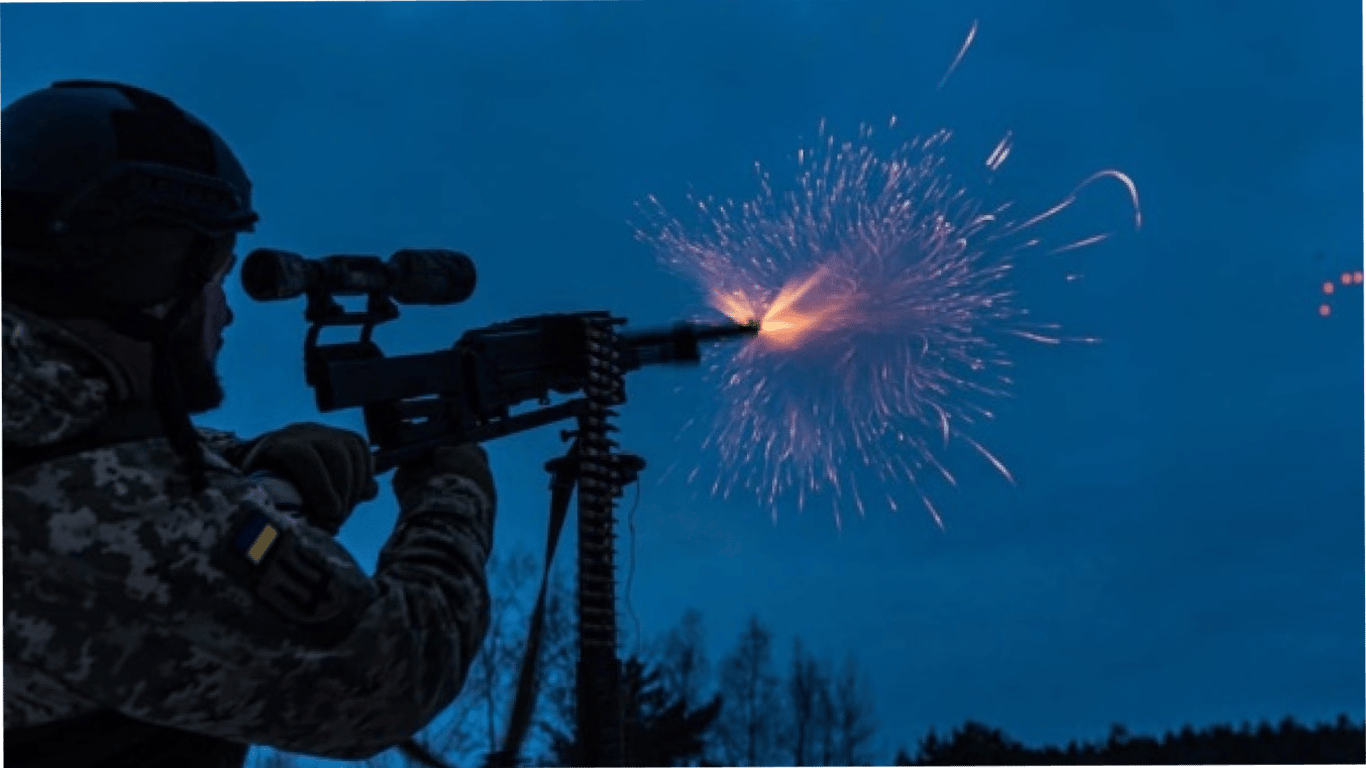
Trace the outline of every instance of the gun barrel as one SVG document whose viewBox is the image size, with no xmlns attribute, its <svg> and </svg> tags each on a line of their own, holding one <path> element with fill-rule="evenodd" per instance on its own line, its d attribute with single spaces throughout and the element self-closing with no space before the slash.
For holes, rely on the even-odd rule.
<svg viewBox="0 0 1366 768">
<path fill-rule="evenodd" d="M 749 323 L 731 323 L 709 326 L 691 325 L 698 341 L 719 341 L 744 338 L 757 336 L 760 330 L 760 325 L 757 321 Z"/>
<path fill-rule="evenodd" d="M 700 342 L 716 342 L 755 336 L 759 331 L 758 323 L 731 323 L 715 325 L 700 325 L 692 323 L 680 323 L 669 329 L 622 334 L 621 338 L 625 341 L 632 358 L 626 361 L 626 368 L 633 369 L 648 365 L 671 363 L 695 363 L 700 361 Z"/>
</svg>

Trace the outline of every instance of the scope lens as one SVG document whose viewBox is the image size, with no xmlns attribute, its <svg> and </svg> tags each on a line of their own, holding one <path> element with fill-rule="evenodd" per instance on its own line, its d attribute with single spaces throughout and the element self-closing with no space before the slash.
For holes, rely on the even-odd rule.
<svg viewBox="0 0 1366 768">
<path fill-rule="evenodd" d="M 305 260 L 299 255 L 273 249 L 257 249 L 247 256 L 242 266 L 241 279 L 243 287 L 248 296 L 259 301 L 267 301 L 293 298 L 303 293 L 307 288 L 307 272 Z"/>
</svg>

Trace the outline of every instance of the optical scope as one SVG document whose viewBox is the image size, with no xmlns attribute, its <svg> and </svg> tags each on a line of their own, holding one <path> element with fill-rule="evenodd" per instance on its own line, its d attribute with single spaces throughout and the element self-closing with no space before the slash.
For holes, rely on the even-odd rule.
<svg viewBox="0 0 1366 768">
<path fill-rule="evenodd" d="M 410 305 L 445 305 L 463 302 L 471 296 L 476 284 L 476 269 L 470 257 L 456 251 L 437 249 L 406 249 L 397 251 L 386 261 L 374 255 L 335 255 L 312 259 L 278 249 L 258 249 L 251 252 L 242 263 L 241 278 L 244 289 L 251 298 L 262 302 L 289 299 L 308 293 L 343 296 L 386 294 L 398 303 Z"/>
</svg>

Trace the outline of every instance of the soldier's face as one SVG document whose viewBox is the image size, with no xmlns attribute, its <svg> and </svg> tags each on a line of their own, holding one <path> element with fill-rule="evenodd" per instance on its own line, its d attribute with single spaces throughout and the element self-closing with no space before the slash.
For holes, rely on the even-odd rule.
<svg viewBox="0 0 1366 768">
<path fill-rule="evenodd" d="M 237 260 L 231 253 L 232 243 L 225 243 L 226 253 L 221 254 L 223 265 L 214 278 L 207 284 L 191 309 L 189 318 L 182 326 L 176 345 L 176 364 L 183 387 L 187 410 L 194 415 L 215 409 L 223 402 L 225 394 L 216 366 L 217 357 L 223 345 L 223 331 L 234 319 L 227 300 L 223 282 Z"/>
<path fill-rule="evenodd" d="M 210 360 L 215 360 L 223 345 L 223 330 L 233 322 L 233 315 L 228 304 L 223 282 L 235 264 L 237 258 L 229 252 L 226 263 L 216 276 L 205 288 L 203 299 L 205 306 L 202 343 L 206 357 Z"/>
</svg>

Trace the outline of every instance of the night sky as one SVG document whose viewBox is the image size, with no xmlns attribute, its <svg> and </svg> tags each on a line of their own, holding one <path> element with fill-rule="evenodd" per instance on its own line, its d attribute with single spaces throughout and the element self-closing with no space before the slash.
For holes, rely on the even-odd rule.
<svg viewBox="0 0 1366 768">
<path fill-rule="evenodd" d="M 698 370 L 645 371 L 629 379 L 620 442 L 651 462 L 621 561 L 636 553 L 630 602 L 648 639 L 672 626 L 690 605 L 704 614 L 713 660 L 728 650 L 750 613 L 773 628 L 780 669 L 795 635 L 822 655 L 856 654 L 875 692 L 879 762 L 936 728 L 983 720 L 1030 744 L 1103 737 L 1115 721 L 1140 734 L 1232 720 L 1363 718 L 1363 348 L 1361 286 L 1336 291 L 1330 317 L 1319 316 L 1322 283 L 1361 266 L 1360 17 L 1353 3 L 1097 2 L 1055 0 L 1025 3 L 373 4 L 9 5 L 4 8 L 4 101 L 62 78 L 119 79 L 166 94 L 222 132 L 250 171 L 262 222 L 239 251 L 270 245 L 314 256 L 442 246 L 470 253 L 480 269 L 477 294 L 460 307 L 411 310 L 376 337 L 390 354 L 440 349 L 471 327 L 540 312 L 609 309 L 641 326 L 668 323 L 699 305 L 695 287 L 664 271 L 631 231 L 634 203 L 652 194 L 677 209 L 688 191 L 749 197 L 756 160 L 780 174 L 823 118 L 840 134 L 896 115 L 912 134 L 952 128 L 955 163 L 976 168 L 1007 129 L 1016 149 L 982 195 L 1042 211 L 1100 168 L 1122 168 L 1139 185 L 1145 226 L 1134 233 L 1120 187 L 1100 185 L 1062 226 L 1117 235 L 1069 259 L 1085 279 L 1067 283 L 1024 261 L 1015 287 L 1034 314 L 1104 340 L 1100 345 L 1012 346 L 1017 386 L 990 426 L 975 432 L 1014 472 L 1014 487 L 970 455 L 952 456 L 960 487 L 935 489 L 945 530 L 916 506 L 835 523 L 823 508 L 769 510 L 748 499 L 712 500 L 664 469 L 697 453 L 697 438 L 675 438 L 688 414 L 717 406 Z M 237 316 L 220 363 L 229 401 L 200 422 L 248 435 L 304 419 L 360 428 L 358 414 L 318 415 L 302 377 L 303 303 L 252 304 L 234 278 L 228 292 Z M 496 549 L 501 556 L 542 547 L 548 497 L 542 463 L 563 450 L 555 427 L 489 444 L 501 500 Z M 369 569 L 395 519 L 389 493 L 359 510 L 339 537 Z M 945 87 L 935 88 L 975 20 L 977 39 Z"/>
</svg>

